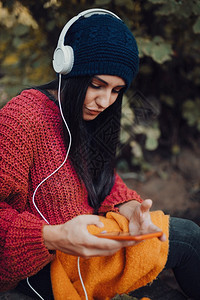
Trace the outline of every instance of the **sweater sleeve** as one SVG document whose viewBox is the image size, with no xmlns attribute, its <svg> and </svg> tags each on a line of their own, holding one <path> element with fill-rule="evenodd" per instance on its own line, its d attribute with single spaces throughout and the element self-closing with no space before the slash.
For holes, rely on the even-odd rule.
<svg viewBox="0 0 200 300">
<path fill-rule="evenodd" d="M 117 205 L 131 200 L 135 200 L 141 203 L 143 201 L 141 197 L 137 193 L 137 192 L 127 187 L 126 185 L 118 174 L 116 174 L 115 177 L 115 181 L 110 193 L 105 199 L 101 206 L 99 210 L 100 213 L 104 213 L 110 211 L 118 211 L 118 208 L 115 206 Z"/>
<path fill-rule="evenodd" d="M 0 205 L 0 290 L 4 291 L 15 287 L 19 281 L 27 277 L 35 274 L 55 257 L 50 254 L 44 244 L 42 237 L 42 229 L 45 223 L 44 221 L 27 211 L 27 203 L 28 183 L 30 166 L 33 162 L 33 156 L 31 148 L 31 142 L 29 139 L 30 121 L 24 119 L 16 110 L 14 114 L 9 113 L 14 107 L 8 105 L 0 111 L 0 117 Z"/>
</svg>

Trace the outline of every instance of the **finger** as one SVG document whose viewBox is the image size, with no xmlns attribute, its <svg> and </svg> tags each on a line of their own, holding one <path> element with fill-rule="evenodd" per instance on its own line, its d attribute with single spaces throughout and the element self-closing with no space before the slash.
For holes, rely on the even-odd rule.
<svg viewBox="0 0 200 300">
<path fill-rule="evenodd" d="M 80 216 L 80 217 L 85 225 L 95 225 L 100 228 L 104 227 L 104 224 L 100 221 L 99 216 L 93 215 L 84 215 Z"/>
<path fill-rule="evenodd" d="M 152 200 L 151 199 L 148 199 L 144 200 L 141 204 L 140 208 L 142 212 L 142 213 L 147 211 L 150 210 L 150 209 L 152 205 Z"/>
<path fill-rule="evenodd" d="M 151 227 L 150 225 L 148 231 L 149 233 L 154 232 L 158 232 L 163 231 L 161 229 L 154 224 L 152 222 Z M 158 238 L 159 240 L 163 242 L 165 242 L 167 239 L 165 234 L 164 233 L 159 237 Z"/>
<path fill-rule="evenodd" d="M 154 224 L 155 223 L 149 222 L 151 223 L 147 225 L 149 226 L 144 227 L 143 230 L 143 231 L 150 232 L 148 233 L 152 232 L 156 232 L 160 231 L 158 232 L 162 231 L 159 227 Z"/>
<path fill-rule="evenodd" d="M 129 223 L 129 231 L 132 235 L 137 234 L 140 232 L 140 225 L 136 223 L 130 222 Z"/>
<path fill-rule="evenodd" d="M 159 238 L 160 241 L 165 242 L 167 239 L 165 234 L 163 233 L 164 234 L 160 237 Z"/>
<path fill-rule="evenodd" d="M 142 241 L 128 241 L 122 246 L 124 247 L 128 247 L 133 246 L 141 242 Z"/>
</svg>

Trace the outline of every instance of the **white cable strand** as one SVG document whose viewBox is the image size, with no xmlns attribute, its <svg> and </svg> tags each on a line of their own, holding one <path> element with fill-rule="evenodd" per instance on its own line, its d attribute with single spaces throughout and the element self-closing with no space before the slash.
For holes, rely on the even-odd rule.
<svg viewBox="0 0 200 300">
<path fill-rule="evenodd" d="M 88 300 L 87 292 L 85 287 L 83 281 L 81 274 L 80 267 L 80 257 L 78 257 L 77 262 L 78 272 L 79 276 L 82 286 L 82 287 L 84 291 L 85 297 L 86 300 Z"/>
<path fill-rule="evenodd" d="M 45 300 L 36 290 L 32 287 L 29 281 L 29 277 L 27 277 L 27 283 L 31 289 L 35 292 L 40 299 Z"/>
<path fill-rule="evenodd" d="M 59 107 L 62 119 L 68 132 L 69 136 L 69 143 L 67 152 L 64 160 L 61 165 L 48 176 L 43 180 L 39 183 L 35 190 L 33 194 L 32 201 L 34 206 L 37 211 L 47 224 L 49 224 L 49 223 L 42 213 L 40 211 L 37 206 L 35 202 L 35 196 L 37 191 L 42 184 L 52 176 L 64 165 L 67 160 L 69 153 L 71 147 L 72 139 L 71 133 L 67 123 L 64 117 L 63 110 L 62 112 L 61 97 L 60 98 L 61 90 L 61 83 L 62 79 L 61 74 L 59 74 L 59 78 L 58 95 L 58 99 Z M 83 281 L 81 274 L 80 267 L 80 258 L 79 256 L 77 260 L 78 272 L 79 276 L 84 292 L 85 295 L 85 299 L 88 300 L 87 292 L 85 287 Z M 32 287 L 29 281 L 29 279 L 27 276 L 27 283 L 32 290 L 40 297 L 40 299 L 44 300 L 40 294 Z"/>
<path fill-rule="evenodd" d="M 64 160 L 61 165 L 48 176 L 43 180 L 39 183 L 34 192 L 32 198 L 32 202 L 34 206 L 37 211 L 47 224 L 50 224 L 44 216 L 40 211 L 35 202 L 35 196 L 37 191 L 42 184 L 52 176 L 64 165 L 67 160 L 69 153 L 71 147 L 72 139 L 71 133 L 67 123 L 64 117 L 62 109 L 61 100 L 60 93 L 61 95 L 61 83 L 62 79 L 61 74 L 59 74 L 59 78 L 58 93 L 58 99 L 59 107 L 62 119 L 65 125 L 69 135 L 69 143 L 67 152 Z M 27 276 L 27 283 L 32 290 L 43 300 L 44 300 L 40 294 L 32 287 L 29 281 L 29 279 Z"/>
<path fill-rule="evenodd" d="M 64 165 L 67 160 L 69 153 L 71 147 L 72 139 L 71 133 L 67 123 L 64 117 L 62 109 L 61 100 L 60 96 L 61 92 L 61 82 L 62 78 L 60 73 L 59 75 L 59 79 L 58 94 L 58 99 L 61 116 L 68 132 L 69 136 L 69 143 L 67 152 L 64 160 L 61 165 L 48 176 L 43 180 L 39 183 L 35 190 L 33 194 L 32 201 L 34 206 L 37 211 L 47 224 L 49 224 L 49 223 L 42 213 L 40 211 L 35 203 L 35 196 L 38 189 L 41 185 L 53 175 Z"/>
</svg>

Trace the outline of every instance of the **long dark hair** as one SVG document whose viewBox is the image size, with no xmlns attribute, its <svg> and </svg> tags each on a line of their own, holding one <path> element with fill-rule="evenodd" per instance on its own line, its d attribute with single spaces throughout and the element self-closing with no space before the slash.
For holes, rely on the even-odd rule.
<svg viewBox="0 0 200 300">
<path fill-rule="evenodd" d="M 117 100 L 108 108 L 92 121 L 84 121 L 82 117 L 82 110 L 84 101 L 88 86 L 91 82 L 92 78 L 88 76 L 83 76 L 79 77 L 75 77 L 62 80 L 61 97 L 63 112 L 72 136 L 72 144 L 69 157 L 81 181 L 82 179 L 88 192 L 88 204 L 94 209 L 94 213 L 97 213 L 100 206 L 104 199 L 110 192 L 113 186 L 115 178 L 114 170 L 115 164 L 116 150 L 119 139 L 121 108 L 123 90 L 118 96 Z M 38 87 L 41 90 L 49 90 L 58 88 L 58 79 L 48 84 Z M 68 136 L 65 128 L 64 128 L 67 143 Z"/>
</svg>

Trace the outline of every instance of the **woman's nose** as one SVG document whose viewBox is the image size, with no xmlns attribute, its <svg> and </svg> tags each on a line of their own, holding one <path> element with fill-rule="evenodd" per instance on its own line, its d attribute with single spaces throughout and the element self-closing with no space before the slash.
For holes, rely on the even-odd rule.
<svg viewBox="0 0 200 300">
<path fill-rule="evenodd" d="M 105 109 L 111 105 L 111 93 L 110 91 L 106 91 L 104 92 L 99 95 L 98 96 L 96 100 L 97 105 L 100 106 L 100 107 Z"/>
</svg>

